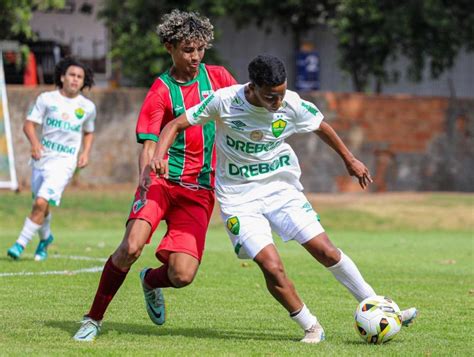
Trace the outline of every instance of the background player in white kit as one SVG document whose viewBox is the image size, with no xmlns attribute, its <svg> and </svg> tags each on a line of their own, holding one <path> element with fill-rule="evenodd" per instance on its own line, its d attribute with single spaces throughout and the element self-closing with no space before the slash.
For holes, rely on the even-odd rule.
<svg viewBox="0 0 474 357">
<path fill-rule="evenodd" d="M 353 261 L 332 244 L 320 223 L 317 215 L 301 191 L 303 187 L 299 181 L 301 173 L 297 157 L 290 146 L 283 140 L 292 134 L 312 131 L 336 151 L 343 160 L 350 175 L 356 176 L 364 190 L 372 180 L 367 167 L 355 158 L 329 124 L 323 122 L 323 116 L 315 105 L 301 99 L 297 93 L 287 90 L 286 73 L 283 63 L 277 58 L 272 56 L 258 56 L 249 65 L 250 83 L 221 89 L 167 125 L 163 130 L 150 169 L 166 176 L 169 170 L 165 155 L 177 133 L 191 125 L 202 124 L 215 119 L 217 127 L 216 143 L 218 155 L 216 182 L 216 192 L 221 208 L 221 215 L 225 222 L 236 253 L 241 258 L 252 258 L 262 270 L 269 291 L 290 314 L 291 318 L 300 325 L 305 332 L 302 342 L 317 343 L 324 340 L 324 331 L 317 319 L 309 310 L 298 295 L 293 284 L 286 275 L 283 265 L 272 239 L 272 228 L 285 241 L 294 240 L 301 244 L 315 259 L 329 269 L 339 282 L 343 284 L 359 302 L 376 294 L 370 285 L 366 283 Z M 417 309 L 411 308 L 402 312 L 403 324 L 408 325 L 416 317 Z"/>
<path fill-rule="evenodd" d="M 76 168 L 84 168 L 88 163 L 93 140 L 94 122 L 96 115 L 96 109 L 94 103 L 82 95 L 81 91 L 86 87 L 92 88 L 93 82 L 93 73 L 88 67 L 73 58 L 65 58 L 56 65 L 54 81 L 58 89 L 53 91 L 45 92 L 38 96 L 34 105 L 28 114 L 23 129 L 31 145 L 31 157 L 32 173 L 31 186 L 34 200 L 31 213 L 26 219 L 22 230 L 17 240 L 7 253 L 12 259 L 19 259 L 26 246 L 38 232 L 40 237 L 40 241 L 35 252 L 35 260 L 44 260 L 47 256 L 47 247 L 52 243 L 50 205 L 58 206 L 64 189 L 71 179 Z M 42 125 L 42 132 L 41 141 L 37 138 L 36 129 L 37 125 Z M 82 140 L 84 149 L 79 155 Z"/>
</svg>

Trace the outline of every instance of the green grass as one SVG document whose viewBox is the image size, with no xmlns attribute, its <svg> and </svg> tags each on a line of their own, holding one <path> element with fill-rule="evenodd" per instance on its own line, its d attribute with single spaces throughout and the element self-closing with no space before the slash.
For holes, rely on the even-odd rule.
<svg viewBox="0 0 474 357">
<path fill-rule="evenodd" d="M 472 331 L 474 324 L 473 234 L 473 195 L 425 194 L 411 201 L 405 198 L 398 213 L 383 208 L 392 206 L 387 198 L 371 197 L 368 206 L 382 208 L 367 212 L 365 204 L 345 204 L 331 201 L 315 203 L 332 240 L 356 262 L 366 278 L 380 294 L 391 296 L 403 308 L 416 305 L 421 311 L 420 317 L 412 327 L 402 330 L 395 340 L 383 346 L 366 345 L 357 336 L 353 328 L 353 313 L 357 303 L 323 267 L 318 264 L 297 244 L 276 242 L 288 272 L 305 302 L 318 317 L 326 331 L 327 341 L 318 345 L 307 345 L 297 342 L 303 335 L 284 310 L 267 292 L 261 272 L 254 263 L 236 259 L 226 234 L 216 219 L 209 232 L 206 253 L 196 280 L 192 285 L 183 289 L 166 289 L 168 320 L 164 326 L 158 327 L 150 322 L 145 311 L 138 273 L 145 266 L 157 266 L 153 251 L 163 231 L 161 227 L 132 270 L 107 312 L 102 335 L 92 344 L 75 343 L 71 338 L 79 326 L 77 322 L 88 309 L 94 296 L 100 273 L 53 275 L 0 276 L 0 355 L 140 355 L 319 355 L 324 356 L 367 355 L 466 356 L 474 354 Z M 25 259 L 17 262 L 10 261 L 4 253 L 15 240 L 31 204 L 29 193 L 0 192 L 0 273 L 71 271 L 103 265 L 101 258 L 107 258 L 122 239 L 124 220 L 131 204 L 131 190 L 115 192 L 72 191 L 66 193 L 61 207 L 54 210 L 53 227 L 56 240 L 49 252 L 59 255 L 41 263 L 33 262 L 32 256 L 37 240 L 27 248 Z M 451 224 L 432 225 L 431 217 L 445 209 L 445 220 L 451 220 L 450 212 L 466 212 L 466 217 Z M 99 259 L 95 261 L 74 260 L 66 256 L 84 256 Z M 414 219 L 413 212 L 428 212 L 425 218 Z M 394 206 L 401 203 L 394 199 Z"/>
</svg>

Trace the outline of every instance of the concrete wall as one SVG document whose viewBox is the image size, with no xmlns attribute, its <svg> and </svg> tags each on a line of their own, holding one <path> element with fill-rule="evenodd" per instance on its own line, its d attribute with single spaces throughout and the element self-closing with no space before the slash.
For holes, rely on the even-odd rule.
<svg viewBox="0 0 474 357">
<path fill-rule="evenodd" d="M 474 141 L 472 135 L 474 131 L 474 99 L 451 99 L 442 97 L 382 96 L 341 93 L 312 93 L 305 97 L 315 103 L 325 115 L 326 119 L 336 130 L 357 157 L 366 163 L 375 179 L 372 191 L 412 191 L 437 190 L 474 191 Z M 96 88 L 88 96 L 96 103 L 98 110 L 96 137 L 90 165 L 77 176 L 76 180 L 84 185 L 100 185 L 114 183 L 137 182 L 137 161 L 139 146 L 135 140 L 135 123 L 147 89 L 118 89 L 112 90 Z M 342 162 L 332 150 L 313 134 L 292 136 L 289 141 L 299 156 L 303 174 L 302 181 L 307 191 L 318 192 L 337 192 L 360 191 L 356 180 L 348 176 Z M 44 87 L 32 89 L 19 86 L 7 86 L 17 173 L 21 185 L 28 186 L 30 179 L 30 169 L 27 164 L 29 156 L 29 145 L 21 129 L 28 107 L 40 92 L 52 89 Z"/>
</svg>

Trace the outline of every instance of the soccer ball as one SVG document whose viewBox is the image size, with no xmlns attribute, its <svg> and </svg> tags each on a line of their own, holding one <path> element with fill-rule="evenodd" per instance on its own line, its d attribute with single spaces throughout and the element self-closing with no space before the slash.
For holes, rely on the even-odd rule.
<svg viewBox="0 0 474 357">
<path fill-rule="evenodd" d="M 396 303 L 388 297 L 380 296 L 373 296 L 362 301 L 358 306 L 355 313 L 355 328 L 358 335 L 365 341 L 372 344 L 382 344 L 392 339 L 401 330 L 401 313 L 400 309 Z"/>
</svg>

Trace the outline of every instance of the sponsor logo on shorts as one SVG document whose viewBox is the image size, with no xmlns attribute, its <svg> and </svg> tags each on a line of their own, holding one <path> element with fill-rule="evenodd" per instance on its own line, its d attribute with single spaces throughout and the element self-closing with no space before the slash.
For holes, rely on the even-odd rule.
<svg viewBox="0 0 474 357">
<path fill-rule="evenodd" d="M 75 110 L 75 114 L 78 119 L 82 119 L 83 118 L 85 113 L 84 109 L 80 108 L 78 108 Z"/>
<path fill-rule="evenodd" d="M 283 115 L 277 114 L 276 116 L 277 120 L 273 122 L 272 123 L 272 131 L 273 135 L 277 138 L 282 134 L 285 129 L 287 125 L 287 122 L 281 118 L 283 118 Z"/>
<path fill-rule="evenodd" d="M 140 199 L 139 199 L 133 203 L 132 209 L 134 214 L 135 214 L 139 211 L 144 207 L 146 202 L 144 202 Z"/>
<path fill-rule="evenodd" d="M 233 216 L 229 218 L 228 218 L 226 222 L 227 229 L 234 235 L 238 235 L 240 230 L 240 222 L 237 216 Z"/>
</svg>

